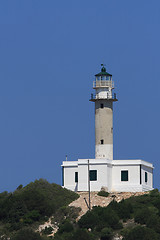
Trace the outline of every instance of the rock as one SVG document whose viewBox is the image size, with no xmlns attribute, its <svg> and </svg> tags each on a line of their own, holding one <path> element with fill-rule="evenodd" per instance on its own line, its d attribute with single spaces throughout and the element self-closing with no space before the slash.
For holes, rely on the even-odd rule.
<svg viewBox="0 0 160 240">
<path fill-rule="evenodd" d="M 101 192 L 102 191 L 108 192 L 108 188 L 104 186 L 102 186 L 101 188 Z"/>
</svg>

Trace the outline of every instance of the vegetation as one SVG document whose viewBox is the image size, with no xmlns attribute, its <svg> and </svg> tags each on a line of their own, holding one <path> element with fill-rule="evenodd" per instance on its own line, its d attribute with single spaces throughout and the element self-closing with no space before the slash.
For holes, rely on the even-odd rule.
<svg viewBox="0 0 160 240">
<path fill-rule="evenodd" d="M 31 183 L 24 187 L 21 185 L 12 193 L 4 192 L 0 194 L 0 235 L 9 234 L 21 230 L 21 231 L 16 233 L 21 235 L 21 232 L 24 231 L 24 237 L 26 231 L 30 231 L 24 227 L 30 226 L 32 227 L 36 222 L 38 226 L 38 224 L 45 221 L 59 209 L 63 206 L 64 207 L 74 200 L 78 198 L 77 194 L 71 191 L 69 191 L 56 184 L 49 184 L 45 179 L 41 179 Z M 17 240 L 19 235 L 16 235 Z"/>
<path fill-rule="evenodd" d="M 64 220 L 65 219 L 69 220 L 71 222 L 75 222 L 76 219 L 79 215 L 79 211 L 80 213 L 81 208 L 77 208 L 73 207 L 64 206 L 60 208 L 55 212 L 54 216 L 54 220 L 53 224 L 55 222 L 62 223 Z"/>
<path fill-rule="evenodd" d="M 120 223 L 120 219 L 116 213 L 111 208 L 105 207 L 104 208 L 100 207 L 93 207 L 92 211 L 88 211 L 85 215 L 81 217 L 77 224 L 73 224 L 73 222 L 70 222 L 70 226 L 69 223 L 65 221 L 61 226 L 60 224 L 59 230 L 55 235 L 55 240 L 64 240 L 76 239 L 77 233 L 78 232 L 79 232 L 83 233 L 84 237 L 84 239 L 92 240 L 99 239 L 100 236 L 102 240 L 109 239 L 111 239 L 113 235 L 113 231 L 116 230 L 122 229 L 122 224 Z M 65 230 L 68 229 L 68 231 Z"/>
<path fill-rule="evenodd" d="M 11 240 L 45 240 L 45 238 L 43 238 L 37 233 L 32 230 L 33 229 L 28 228 L 24 228 L 24 229 L 19 230 Z"/>
<path fill-rule="evenodd" d="M 111 240 L 114 235 L 118 234 L 123 236 L 123 240 L 160 240 L 160 194 L 158 190 L 154 190 L 147 194 L 136 197 L 132 197 L 128 199 L 122 201 L 118 203 L 114 200 L 106 207 L 93 207 L 93 209 L 85 214 L 76 224 L 72 222 L 65 222 L 59 226 L 59 230 L 55 235 L 55 240 L 67 240 L 78 239 L 77 233 L 81 233 L 84 237 L 80 239 L 97 240 Z"/>
<path fill-rule="evenodd" d="M 105 191 L 101 190 L 102 191 L 99 191 L 97 195 L 105 197 L 108 197 L 109 195 L 109 193 Z"/>
<path fill-rule="evenodd" d="M 114 235 L 119 235 L 123 236 L 123 240 L 160 240 L 160 194 L 158 190 L 154 190 L 147 194 L 141 196 L 129 198 L 118 203 L 114 200 L 106 207 L 97 206 L 93 208 L 80 218 L 78 222 L 76 220 L 79 214 L 80 208 L 69 207 L 68 204 L 72 201 L 79 197 L 78 195 L 55 184 L 49 184 L 46 180 L 40 179 L 33 182 L 24 187 L 21 185 L 12 193 L 4 192 L 0 194 L 0 239 L 5 240 L 9 238 L 12 240 L 45 240 L 49 239 L 60 240 L 112 240 Z M 46 227 L 42 232 L 41 237 L 35 230 L 39 224 L 47 220 L 51 216 L 53 216 L 52 221 L 54 223 L 56 222 L 58 226 L 58 230 L 54 237 L 48 237 L 46 236 L 52 233 L 52 227 Z"/>
</svg>

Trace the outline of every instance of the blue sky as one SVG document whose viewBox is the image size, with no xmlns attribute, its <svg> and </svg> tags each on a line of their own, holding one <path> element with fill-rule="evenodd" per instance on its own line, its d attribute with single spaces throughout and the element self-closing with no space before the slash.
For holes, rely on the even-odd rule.
<svg viewBox="0 0 160 240">
<path fill-rule="evenodd" d="M 44 178 L 51 182 L 61 184 L 61 164 L 67 154 L 69 160 L 77 160 L 77 158 L 94 158 L 94 104 L 89 101 L 94 75 L 100 71 L 100 64 L 105 63 L 108 72 L 112 74 L 116 87 L 115 91 L 119 101 L 114 104 L 114 159 L 128 159 L 141 158 L 154 164 L 154 186 L 159 188 L 160 176 L 160 142 L 159 138 L 160 130 L 160 92 L 160 0 L 136 0 L 132 1 L 124 0 L 99 0 L 83 0 L 79 1 L 71 0 L 31 0 L 24 1 L 18 0 L 1 0 L 0 5 L 0 159 L 1 165 L 0 184 L 0 192 L 5 190 L 12 191 L 21 184 L 25 185 L 36 179 Z"/>
</svg>

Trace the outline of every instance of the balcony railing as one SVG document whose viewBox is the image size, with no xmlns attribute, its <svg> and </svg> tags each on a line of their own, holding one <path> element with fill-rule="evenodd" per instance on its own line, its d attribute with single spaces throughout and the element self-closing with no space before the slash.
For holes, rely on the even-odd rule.
<svg viewBox="0 0 160 240">
<path fill-rule="evenodd" d="M 105 96 L 100 96 L 97 94 L 93 94 L 92 92 L 91 97 L 91 99 L 89 100 L 94 101 L 98 99 L 106 99 L 111 100 L 111 99 L 115 101 L 117 101 L 116 93 L 111 94 L 113 95 L 108 94 Z"/>
<path fill-rule="evenodd" d="M 103 87 L 107 87 L 114 88 L 114 82 L 111 80 L 96 80 L 98 81 L 94 81 L 93 84 L 93 88 Z"/>
</svg>

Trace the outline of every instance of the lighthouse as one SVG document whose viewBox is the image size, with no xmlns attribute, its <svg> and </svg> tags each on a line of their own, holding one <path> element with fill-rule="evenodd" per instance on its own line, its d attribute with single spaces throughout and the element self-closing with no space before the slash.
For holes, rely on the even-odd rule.
<svg viewBox="0 0 160 240">
<path fill-rule="evenodd" d="M 73 191 L 100 191 L 101 189 L 105 189 L 109 192 L 136 192 L 149 191 L 153 189 L 153 164 L 149 162 L 145 161 L 141 159 L 125 159 L 117 160 L 113 159 L 113 103 L 117 101 L 116 93 L 114 93 L 114 83 L 112 79 L 112 75 L 106 71 L 105 67 L 102 63 L 101 68 L 101 72 L 95 75 L 95 79 L 93 82 L 93 87 L 94 91 L 91 95 L 90 101 L 94 102 L 95 112 L 95 159 L 89 159 L 87 155 L 85 159 L 72 160 L 66 159 L 62 164 L 62 186 Z"/>
<path fill-rule="evenodd" d="M 101 72 L 95 75 L 95 80 L 93 83 L 93 89 L 95 89 L 95 94 L 91 94 L 91 99 L 89 100 L 95 103 L 95 157 L 96 159 L 101 158 L 110 159 L 108 160 L 113 160 L 113 102 L 117 101 L 116 94 L 114 93 L 113 95 L 114 83 L 112 79 L 112 75 L 107 72 L 106 73 L 106 69 L 103 64 L 101 64 L 102 68 L 101 67 Z"/>
</svg>

